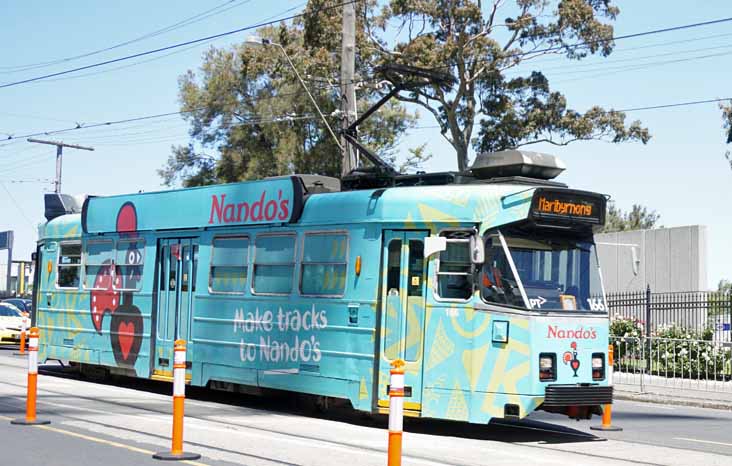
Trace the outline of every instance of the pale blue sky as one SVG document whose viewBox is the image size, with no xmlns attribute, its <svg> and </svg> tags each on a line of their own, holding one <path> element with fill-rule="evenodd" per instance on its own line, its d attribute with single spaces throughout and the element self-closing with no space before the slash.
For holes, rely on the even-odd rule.
<svg viewBox="0 0 732 466">
<path fill-rule="evenodd" d="M 659 211 L 663 226 L 708 225 L 708 282 L 713 288 L 720 278 L 731 278 L 732 249 L 727 242 L 731 231 L 732 172 L 723 155 L 726 149 L 721 128 L 721 114 L 715 103 L 695 106 L 629 113 L 629 119 L 641 119 L 654 135 L 649 145 L 583 142 L 564 147 L 537 145 L 529 147 L 559 155 L 570 168 L 560 179 L 575 187 L 608 193 L 623 210 L 638 202 Z M 226 0 L 132 1 L 127 2 L 8 0 L 0 8 L 0 44 L 4 44 L 0 68 L 0 84 L 62 70 L 227 31 L 299 11 L 303 2 L 279 0 L 232 1 L 228 12 L 91 57 L 18 72 L 17 67 L 74 56 L 140 37 L 222 4 Z M 732 22 L 723 24 L 621 41 L 609 59 L 594 58 L 575 63 L 555 58 L 538 59 L 535 66 L 546 73 L 553 87 L 565 93 L 571 106 L 581 111 L 594 104 L 621 109 L 731 96 Z M 145 58 L 44 81 L 0 89 L 0 133 L 15 135 L 178 110 L 177 77 L 186 70 L 198 67 L 206 44 L 135 66 L 127 66 L 153 57 Z M 156 170 L 166 162 L 171 144 L 187 142 L 187 127 L 178 116 L 158 120 L 79 131 L 48 137 L 96 147 L 96 152 L 64 151 L 63 192 L 103 195 L 161 189 Z M 13 229 L 16 233 L 16 257 L 28 259 L 36 241 L 35 225 L 43 219 L 42 193 L 51 189 L 51 184 L 13 182 L 54 178 L 55 147 L 30 144 L 23 140 L 7 145 L 0 141 L 0 181 L 12 192 L 14 203 L 0 187 L 0 230 Z M 703 2 L 617 0 L 621 13 L 615 25 L 616 36 L 732 16 L 732 6 L 728 0 L 710 0 Z M 402 140 L 404 149 L 426 141 L 435 158 L 425 167 L 430 170 L 455 169 L 454 154 L 435 129 L 415 129 Z M 219 47 L 244 40 L 248 32 L 213 41 Z M 424 111 L 421 126 L 435 125 Z"/>
</svg>

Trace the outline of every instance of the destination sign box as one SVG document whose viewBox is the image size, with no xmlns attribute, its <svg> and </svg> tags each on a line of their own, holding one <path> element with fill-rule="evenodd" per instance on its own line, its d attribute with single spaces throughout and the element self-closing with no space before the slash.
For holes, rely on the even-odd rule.
<svg viewBox="0 0 732 466">
<path fill-rule="evenodd" d="M 605 197 L 599 194 L 579 191 L 563 190 L 536 189 L 533 197 L 530 214 L 535 219 L 551 220 L 564 223 L 568 222 L 573 223 L 577 222 L 598 225 L 604 224 L 606 203 Z"/>
<path fill-rule="evenodd" d="M 218 185 L 194 188 L 116 196 L 88 198 L 82 210 L 82 225 L 85 233 L 126 232 L 191 228 L 204 228 L 222 226 L 271 224 L 297 222 L 302 210 L 304 193 L 301 181 L 294 176 L 276 179 Z"/>
</svg>

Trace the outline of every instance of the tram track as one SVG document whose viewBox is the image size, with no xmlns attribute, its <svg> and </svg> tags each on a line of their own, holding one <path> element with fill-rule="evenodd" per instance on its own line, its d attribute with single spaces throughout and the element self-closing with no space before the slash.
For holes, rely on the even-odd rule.
<svg viewBox="0 0 732 466">
<path fill-rule="evenodd" d="M 219 425 L 259 432 L 265 432 L 274 436 L 280 436 L 287 437 L 301 441 L 314 442 L 349 449 L 354 452 L 363 451 L 372 454 L 386 455 L 386 450 L 352 443 L 334 441 L 312 436 L 301 435 L 264 427 L 257 427 L 218 419 L 214 420 L 207 416 L 185 414 L 187 418 Z M 148 407 L 75 394 L 53 389 L 41 388 L 42 391 L 56 395 L 73 396 L 88 401 L 144 411 L 155 414 L 169 415 L 169 412 Z M 95 421 L 65 413 L 54 413 L 62 417 L 94 424 L 107 428 L 122 430 L 131 433 L 153 437 L 168 441 L 168 437 L 97 421 Z M 186 444 L 225 453 L 243 456 L 287 466 L 300 466 L 296 463 L 284 462 L 276 459 L 258 456 L 186 440 Z M 477 466 L 470 463 L 463 463 L 447 462 L 443 459 L 416 455 L 403 455 L 407 459 L 438 465 L 455 466 Z M 70 408 L 108 414 L 104 411 L 76 406 L 62 405 Z M 0 384 L 25 389 L 25 385 L 0 380 Z M 39 373 L 46 373 L 46 375 L 58 375 L 56 371 L 45 371 L 39 370 Z M 60 404 L 40 400 L 38 402 L 52 406 Z M 13 367 L 19 367 L 14 365 L 0 363 L 0 366 Z M 67 375 L 64 379 L 81 380 Z M 22 402 L 23 396 L 12 396 Z M 0 402 L 1 404 L 17 409 L 17 406 L 13 406 Z M 120 413 L 119 415 L 129 416 L 133 415 Z"/>
<path fill-rule="evenodd" d="M 207 416 L 187 414 L 187 418 L 235 429 L 244 429 L 258 433 L 264 432 L 273 436 L 286 437 L 297 441 L 312 442 L 349 450 L 354 453 L 359 451 L 371 454 L 385 455 L 386 451 L 382 449 L 348 442 L 340 442 L 313 436 L 292 433 L 281 430 L 216 419 Z M 44 388 L 41 390 L 55 395 L 72 396 L 90 402 L 100 403 L 125 408 L 139 410 L 158 415 L 169 415 L 167 411 L 150 407 L 74 394 L 64 391 Z M 507 428 L 545 432 L 552 435 L 567 436 L 585 439 L 589 441 L 607 440 L 588 434 L 569 432 L 565 429 L 547 429 L 542 427 L 528 426 L 494 421 L 494 425 Z M 284 462 L 280 460 L 236 451 L 200 443 L 186 441 L 193 446 L 232 455 L 237 455 L 284 466 L 300 466 L 296 463 Z M 134 434 L 148 436 L 167 441 L 168 437 L 128 428 L 63 413 L 59 415 L 69 419 L 95 424 L 103 428 L 120 430 Z M 442 458 L 430 456 L 409 454 L 404 457 L 411 460 L 449 466 L 475 466 L 475 463 L 447 462 Z M 611 456 L 581 452 L 572 452 L 538 444 L 518 443 L 516 444 L 541 450 L 564 451 L 584 456 L 607 460 L 623 461 L 623 459 Z M 55 377 L 79 381 L 85 381 L 76 375 L 53 370 L 45 369 L 41 366 L 38 373 Z M 65 405 L 66 407 L 82 410 L 89 410 L 99 413 L 109 413 L 101 410 Z M 1 384 L 25 389 L 25 385 L 2 381 Z M 660 463 L 633 461 L 634 464 L 656 466 Z M 221 405 L 221 402 L 194 400 L 197 404 L 213 403 Z M 19 368 L 20 366 L 0 362 L 0 366 Z M 149 393 L 162 394 L 154 390 L 144 390 Z M 17 400 L 22 400 L 22 396 L 14 396 Z M 629 443 L 648 444 L 643 442 L 627 442 Z M 53 406 L 54 403 L 39 401 Z M 128 385 L 124 388 L 136 390 Z M 132 414 L 120 414 L 128 417 Z M 231 404 L 223 403 L 231 408 Z M 86 383 L 99 383 L 91 381 Z"/>
</svg>

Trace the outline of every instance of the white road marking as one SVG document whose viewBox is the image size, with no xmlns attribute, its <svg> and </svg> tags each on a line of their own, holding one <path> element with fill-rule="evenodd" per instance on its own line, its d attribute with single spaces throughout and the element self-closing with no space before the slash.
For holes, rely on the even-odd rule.
<svg viewBox="0 0 732 466">
<path fill-rule="evenodd" d="M 699 439 L 683 438 L 674 438 L 674 440 L 681 440 L 691 442 L 720 445 L 732 447 L 732 443 L 727 443 L 712 441 Z"/>
</svg>

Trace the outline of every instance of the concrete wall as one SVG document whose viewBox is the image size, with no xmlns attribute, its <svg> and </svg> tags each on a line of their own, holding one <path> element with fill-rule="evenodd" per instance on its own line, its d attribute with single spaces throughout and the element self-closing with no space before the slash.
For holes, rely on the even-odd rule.
<svg viewBox="0 0 732 466">
<path fill-rule="evenodd" d="M 707 255 L 707 227 L 702 225 L 694 225 L 682 227 L 600 234 L 595 236 L 606 289 L 607 293 L 644 290 L 649 284 L 653 292 L 696 291 L 708 289 L 706 269 Z M 633 246 L 637 252 L 636 256 L 639 260 L 637 276 L 633 272 Z"/>
</svg>

